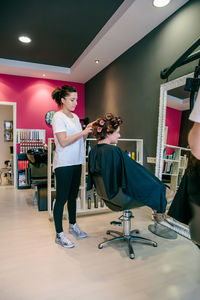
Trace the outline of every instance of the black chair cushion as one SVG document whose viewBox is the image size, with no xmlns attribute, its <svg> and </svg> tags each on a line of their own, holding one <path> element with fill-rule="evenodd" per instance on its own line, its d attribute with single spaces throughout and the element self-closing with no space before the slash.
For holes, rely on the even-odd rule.
<svg viewBox="0 0 200 300">
<path fill-rule="evenodd" d="M 47 164 L 43 163 L 42 163 L 38 166 L 36 166 L 33 164 L 29 162 L 29 166 L 28 164 L 30 170 L 30 174 L 31 180 L 45 178 L 47 179 Z"/>
<path fill-rule="evenodd" d="M 103 179 L 100 175 L 94 175 L 93 173 L 93 180 L 96 190 L 97 194 L 103 199 L 107 207 L 114 211 L 121 211 L 138 207 L 144 206 L 144 204 L 140 202 L 137 201 L 124 193 L 122 189 L 120 187 L 118 194 L 114 197 L 111 199 L 109 199 L 106 193 L 105 187 Z"/>
</svg>

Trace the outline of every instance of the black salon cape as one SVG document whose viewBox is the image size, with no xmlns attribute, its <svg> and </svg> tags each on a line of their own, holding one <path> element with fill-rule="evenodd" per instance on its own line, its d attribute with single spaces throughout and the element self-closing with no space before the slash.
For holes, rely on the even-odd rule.
<svg viewBox="0 0 200 300">
<path fill-rule="evenodd" d="M 173 200 L 168 212 L 168 215 L 173 218 L 184 224 L 188 225 L 192 218 L 192 211 L 190 203 L 194 203 L 199 206 L 200 206 L 200 176 L 195 174 L 189 174 L 188 170 L 186 170 L 184 175 L 182 179 L 178 190 Z"/>
<path fill-rule="evenodd" d="M 166 192 L 166 188 L 157 177 L 156 177 L 150 172 L 132 159 L 123 151 L 119 147 L 107 144 L 98 144 L 92 148 L 89 154 L 88 165 L 88 180 L 87 189 L 90 190 L 93 186 L 92 174 L 101 174 L 103 178 L 107 194 L 109 199 L 112 199 L 118 192 L 120 186 L 124 193 L 147 206 L 151 207 L 152 209 L 156 210 L 160 213 L 164 213 L 166 208 L 167 201 L 165 196 Z"/>
</svg>

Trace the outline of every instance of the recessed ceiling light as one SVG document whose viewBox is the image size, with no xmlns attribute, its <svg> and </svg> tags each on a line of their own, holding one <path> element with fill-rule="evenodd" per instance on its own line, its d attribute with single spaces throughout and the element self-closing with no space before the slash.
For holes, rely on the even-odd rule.
<svg viewBox="0 0 200 300">
<path fill-rule="evenodd" d="M 24 43 L 30 43 L 31 41 L 31 39 L 29 37 L 25 36 L 22 36 L 18 37 L 19 41 L 23 42 Z"/>
<path fill-rule="evenodd" d="M 157 7 L 163 7 L 169 4 L 171 0 L 154 0 L 153 3 L 154 6 Z"/>
<path fill-rule="evenodd" d="M 98 59 L 96 59 L 95 62 L 97 64 L 99 64 L 100 60 Z"/>
</svg>

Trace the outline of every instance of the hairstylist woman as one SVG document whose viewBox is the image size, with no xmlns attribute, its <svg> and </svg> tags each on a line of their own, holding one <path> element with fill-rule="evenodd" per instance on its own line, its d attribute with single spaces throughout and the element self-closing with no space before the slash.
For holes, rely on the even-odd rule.
<svg viewBox="0 0 200 300">
<path fill-rule="evenodd" d="M 52 97 L 61 109 L 55 113 L 52 122 L 56 148 L 53 164 L 56 177 L 56 200 L 53 213 L 56 231 L 56 243 L 66 248 L 71 248 L 75 245 L 68 239 L 63 230 L 62 224 L 63 212 L 66 201 L 68 201 L 69 229 L 69 234 L 74 234 L 79 238 L 84 238 L 88 235 L 80 229 L 76 222 L 76 200 L 79 188 L 81 176 L 81 166 L 85 161 L 84 139 L 86 139 L 88 135 L 92 130 L 91 124 L 88 124 L 86 128 L 82 131 L 80 121 L 77 115 L 73 113 L 77 105 L 77 92 L 75 88 L 64 84 L 61 88 L 56 88 L 52 93 Z"/>
</svg>

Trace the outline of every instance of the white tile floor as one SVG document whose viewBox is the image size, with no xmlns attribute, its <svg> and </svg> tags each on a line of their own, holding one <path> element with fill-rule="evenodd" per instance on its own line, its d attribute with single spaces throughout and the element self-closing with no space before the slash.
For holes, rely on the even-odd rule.
<svg viewBox="0 0 200 300">
<path fill-rule="evenodd" d="M 78 218 L 78 223 L 90 235 L 87 239 L 75 241 L 76 247 L 72 249 L 65 249 L 54 243 L 55 235 L 53 222 L 48 221 L 48 212 L 39 212 L 33 203 L 33 190 L 18 190 L 1 185 L 0 193 L 0 299 L 5 300 L 65 300 L 87 299 L 102 300 L 122 299 L 139 300 L 200 300 L 200 251 L 192 242 L 180 236 L 175 240 L 167 240 L 153 235 L 147 228 L 151 222 L 151 210 L 145 207 L 134 210 L 135 219 L 133 221 L 143 236 L 154 239 L 160 245 L 156 248 L 139 244 L 134 245 L 136 260 L 130 260 L 127 256 L 127 248 L 125 243 L 119 241 L 108 245 L 100 251 L 96 246 L 104 239 L 106 230 L 112 227 L 109 222 L 117 217 L 119 213 L 109 213 Z M 66 232 L 68 230 L 67 221 L 63 221 Z"/>
</svg>

